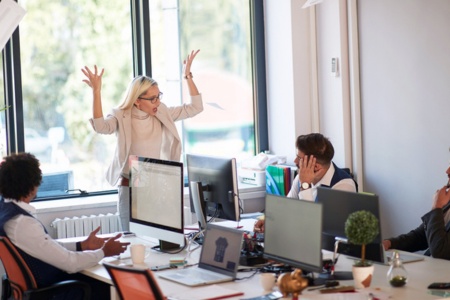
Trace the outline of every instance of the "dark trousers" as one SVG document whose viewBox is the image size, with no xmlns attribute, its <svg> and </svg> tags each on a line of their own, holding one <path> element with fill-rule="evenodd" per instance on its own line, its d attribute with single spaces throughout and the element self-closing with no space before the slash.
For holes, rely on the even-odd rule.
<svg viewBox="0 0 450 300">
<path fill-rule="evenodd" d="M 110 298 L 110 287 L 112 286 L 102 281 L 100 281 L 80 273 L 76 273 L 74 274 L 70 274 L 68 275 L 72 278 L 69 279 L 79 280 L 84 282 L 88 284 L 91 288 L 91 299 L 96 300 L 109 300 Z M 72 298 L 68 298 L 66 299 L 70 299 Z"/>
</svg>

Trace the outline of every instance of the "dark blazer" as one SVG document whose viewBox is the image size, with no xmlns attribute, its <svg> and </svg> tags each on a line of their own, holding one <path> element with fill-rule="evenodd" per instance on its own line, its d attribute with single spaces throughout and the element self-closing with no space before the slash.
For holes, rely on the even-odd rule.
<svg viewBox="0 0 450 300">
<path fill-rule="evenodd" d="M 444 214 L 442 209 L 433 209 L 422 217 L 422 224 L 408 233 L 400 235 L 397 237 L 389 239 L 391 242 L 391 248 L 401 250 L 412 252 L 426 250 L 425 254 L 430 255 L 435 258 L 440 258 L 450 260 L 450 222 L 445 225 L 444 222 Z"/>
</svg>

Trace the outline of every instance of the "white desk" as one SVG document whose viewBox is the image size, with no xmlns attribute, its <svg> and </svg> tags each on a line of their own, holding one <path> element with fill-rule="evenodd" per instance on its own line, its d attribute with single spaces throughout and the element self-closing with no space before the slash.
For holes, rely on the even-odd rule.
<svg viewBox="0 0 450 300">
<path fill-rule="evenodd" d="M 440 297 L 428 294 L 427 286 L 432 282 L 443 281 L 448 281 L 448 275 L 450 271 L 450 261 L 436 259 L 425 257 L 425 260 L 406 264 L 405 267 L 408 273 L 408 281 L 407 285 L 401 288 L 395 288 L 390 286 L 386 278 L 386 274 L 389 268 L 388 266 L 380 265 L 375 265 L 374 277 L 370 289 L 377 297 L 377 293 L 383 297 L 378 297 L 385 300 L 388 295 L 393 299 L 423 300 L 430 299 L 440 299 Z M 259 281 L 259 274 L 247 279 L 239 280 L 232 282 L 219 284 L 231 289 L 244 292 L 244 295 L 227 299 L 239 299 L 260 296 L 267 293 L 262 288 Z M 167 264 L 171 256 L 187 256 L 188 264 L 197 263 L 200 253 L 200 249 L 197 249 L 188 256 L 186 250 L 177 254 L 166 254 L 153 251 L 146 260 L 146 265 L 149 267 L 159 265 Z M 358 291 L 358 293 L 340 294 L 327 295 L 321 294 L 317 291 L 309 292 L 305 290 L 299 300 L 318 299 L 332 299 L 367 300 L 368 291 Z M 159 271 L 154 273 L 163 292 L 167 296 L 175 295 L 185 291 L 189 291 L 197 288 L 184 286 L 158 277 L 158 273 L 166 271 Z M 112 282 L 105 268 L 101 264 L 92 268 L 84 270 L 83 274 L 112 285 Z M 341 255 L 336 266 L 336 271 L 351 271 L 353 260 Z M 135 237 L 123 238 L 132 243 L 145 243 L 152 246 L 157 243 Z M 253 273 L 247 272 L 238 272 L 238 279 L 249 276 Z M 254 220 L 245 220 L 244 224 L 246 229 L 253 224 Z M 115 263 L 131 264 L 131 259 L 125 259 Z M 353 285 L 353 281 L 342 281 L 340 285 Z M 106 261 L 113 261 L 115 258 L 105 258 Z M 114 292 L 111 299 L 118 299 Z"/>
<path fill-rule="evenodd" d="M 169 263 L 170 258 L 175 256 L 180 257 L 185 257 L 189 264 L 194 264 L 198 263 L 201 249 L 198 246 L 192 245 L 191 250 L 197 248 L 188 255 L 187 249 L 186 249 L 179 253 L 175 254 L 162 253 L 157 251 L 151 251 L 145 262 L 147 267 L 162 265 Z M 248 279 L 219 284 L 237 291 L 244 291 L 244 296 L 227 299 L 240 299 L 244 297 L 263 295 L 264 293 L 257 276 L 253 276 L 252 278 Z M 195 288 L 182 285 L 164 279 L 160 279 L 157 275 L 164 271 L 158 271 L 154 273 L 163 292 L 167 296 L 175 295 L 181 292 L 191 290 Z M 99 265 L 92 267 L 81 272 L 87 276 L 88 276 L 112 285 L 113 284 L 105 268 L 100 263 Z M 156 241 L 149 239 L 145 239 L 137 237 L 126 237 L 121 240 L 133 243 L 142 243 L 151 246 L 157 245 Z M 243 220 L 238 224 L 243 226 L 242 230 L 251 230 L 255 221 L 256 220 L 249 219 Z M 132 263 L 130 258 L 124 259 L 119 261 L 114 258 L 110 257 L 103 260 L 119 264 L 131 265 Z M 240 272 L 237 278 L 241 278 L 249 276 L 254 273 L 246 272 Z M 114 290 L 112 288 L 111 293 L 111 299 L 119 299 Z M 233 225 L 238 223 L 226 221 L 223 224 Z M 139 265 L 140 269 L 146 265 Z"/>
</svg>

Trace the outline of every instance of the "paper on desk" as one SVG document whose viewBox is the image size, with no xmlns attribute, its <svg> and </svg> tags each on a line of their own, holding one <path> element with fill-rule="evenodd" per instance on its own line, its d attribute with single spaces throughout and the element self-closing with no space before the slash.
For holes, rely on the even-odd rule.
<svg viewBox="0 0 450 300">
<path fill-rule="evenodd" d="M 259 154 L 253 157 L 247 159 L 241 162 L 241 168 L 259 170 L 265 170 L 265 169 L 268 165 L 277 164 L 282 164 L 286 163 L 286 158 L 287 157 L 283 156 L 272 155 L 264 153 L 259 153 Z"/>
<path fill-rule="evenodd" d="M 367 289 L 356 290 L 356 292 L 335 293 L 325 294 L 313 293 L 315 294 L 302 294 L 300 298 L 302 300 L 367 300 L 371 292 L 373 296 L 373 299 L 382 300 L 386 300 L 390 299 L 390 295 L 383 291 L 376 289 L 367 288 Z"/>
<path fill-rule="evenodd" d="M 244 294 L 243 292 L 234 290 L 220 285 L 208 285 L 210 286 L 199 287 L 195 287 L 185 291 L 172 294 L 168 294 L 169 299 L 180 300 L 193 300 L 191 299 L 206 300 L 223 299 L 225 298 L 239 296 Z"/>
<path fill-rule="evenodd" d="M 0 2 L 0 50 L 2 50 L 9 39 L 15 30 L 26 13 L 26 11 L 21 7 L 13 0 L 4 0 Z"/>
</svg>

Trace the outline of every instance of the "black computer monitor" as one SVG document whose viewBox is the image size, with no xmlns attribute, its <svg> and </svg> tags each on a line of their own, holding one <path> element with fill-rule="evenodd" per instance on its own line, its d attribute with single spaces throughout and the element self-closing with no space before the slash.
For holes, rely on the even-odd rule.
<svg viewBox="0 0 450 300">
<path fill-rule="evenodd" d="M 201 229 L 206 229 L 207 216 L 234 221 L 240 221 L 240 205 L 239 201 L 236 162 L 235 158 L 228 158 L 187 154 L 186 159 L 188 177 L 191 211 L 196 213 Z"/>
<path fill-rule="evenodd" d="M 367 260 L 378 261 L 381 259 L 380 252 L 380 247 L 382 247 L 381 228 L 379 205 L 379 201 L 378 196 L 374 194 L 350 192 L 323 187 L 318 187 L 317 190 L 316 202 L 323 204 L 323 224 L 322 241 L 323 249 L 334 251 L 335 243 L 337 239 L 343 241 L 339 245 L 338 252 L 350 256 L 357 258 L 361 258 L 361 246 L 346 243 L 345 222 L 350 214 L 357 211 L 364 210 L 371 212 L 379 221 L 379 234 L 371 244 L 366 245 L 366 253 L 365 257 Z"/>
<path fill-rule="evenodd" d="M 161 250 L 176 248 L 185 245 L 183 207 L 184 191 L 183 170 L 183 164 L 180 162 L 170 161 L 134 156 L 130 158 L 130 230 L 140 236 L 147 236 L 159 239 Z"/>
<path fill-rule="evenodd" d="M 269 194 L 265 196 L 265 222 L 264 245 L 264 257 L 270 259 L 287 264 L 293 267 L 302 269 L 303 273 L 314 272 L 321 272 L 323 263 L 322 256 L 322 245 L 321 241 L 322 225 L 322 204 L 309 201 L 300 200 Z"/>
</svg>

